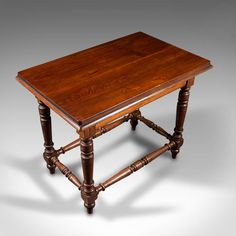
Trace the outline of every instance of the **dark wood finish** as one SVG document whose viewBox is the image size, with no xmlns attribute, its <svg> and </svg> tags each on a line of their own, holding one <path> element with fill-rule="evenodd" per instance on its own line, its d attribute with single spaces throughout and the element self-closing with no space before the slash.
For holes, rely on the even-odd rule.
<svg viewBox="0 0 236 236">
<path fill-rule="evenodd" d="M 80 146 L 80 139 L 77 139 L 72 142 L 68 144 L 63 147 L 61 147 L 57 150 L 56 151 L 56 152 L 58 156 L 62 154 L 65 154 L 66 152 L 71 150 L 79 146 Z"/>
<path fill-rule="evenodd" d="M 179 81 L 181 82 L 176 81 L 176 83 L 172 85 L 167 86 L 166 88 L 160 91 L 155 92 L 151 94 L 146 98 L 144 99 L 138 100 L 131 104 L 126 106 L 124 109 L 121 109 L 117 111 L 116 112 L 106 116 L 102 119 L 96 122 L 90 124 L 97 127 L 101 127 L 108 123 L 109 123 L 118 118 L 129 113 L 131 113 L 149 103 L 156 100 L 161 97 L 166 95 L 186 85 L 186 81 Z"/>
<path fill-rule="evenodd" d="M 44 158 L 47 164 L 47 167 L 52 175 L 53 174 L 55 173 L 55 166 L 51 160 L 52 157 L 55 151 L 53 146 L 54 144 L 52 140 L 51 118 L 50 114 L 50 110 L 43 102 L 39 101 L 38 100 L 39 106 L 38 105 L 39 112 L 41 125 L 44 139 L 44 145 L 45 149 L 43 155 Z"/>
<path fill-rule="evenodd" d="M 132 116 L 131 114 L 128 115 L 123 117 L 111 123 L 107 124 L 107 125 L 102 127 L 98 127 L 96 130 L 96 132 L 93 136 L 93 138 L 96 138 L 107 132 L 108 132 L 120 125 L 129 120 Z M 62 154 L 65 154 L 66 152 L 71 150 L 79 146 L 80 146 L 80 138 L 79 138 L 68 144 L 63 147 L 61 147 L 57 150 L 55 151 L 58 156 Z"/>
<path fill-rule="evenodd" d="M 69 168 L 59 161 L 57 156 L 53 156 L 51 159 L 52 162 L 68 179 L 70 181 L 76 186 L 77 186 L 79 190 L 80 190 L 80 189 L 82 185 L 80 181 L 71 170 L 70 172 Z"/>
<path fill-rule="evenodd" d="M 137 171 L 149 163 L 154 160 L 158 157 L 163 153 L 172 148 L 175 144 L 175 142 L 173 141 L 169 142 L 171 143 L 166 144 L 162 147 L 159 149 L 152 152 L 148 154 L 144 157 L 139 160 L 135 161 L 134 163 L 127 167 L 122 170 L 104 182 L 99 184 L 96 188 L 97 192 L 104 191 L 105 191 L 106 188 L 119 181 L 127 177 L 133 173 Z"/>
<path fill-rule="evenodd" d="M 153 122 L 149 120 L 143 116 L 141 114 L 140 112 L 138 116 L 137 114 L 138 121 L 139 120 L 149 127 L 150 128 L 152 129 L 161 135 L 165 137 L 170 140 L 172 140 L 172 134 L 171 136 L 168 132 L 167 133 L 164 129 Z"/>
<path fill-rule="evenodd" d="M 172 151 L 172 157 L 175 158 L 183 144 L 183 126 L 187 110 L 190 88 L 193 84 L 195 76 L 211 67 L 210 61 L 141 32 L 132 34 L 71 55 L 24 70 L 18 73 L 17 80 L 39 99 L 39 111 L 44 140 L 45 151 L 43 155 L 50 173 L 54 173 L 56 167 L 81 191 L 81 195 L 88 213 L 92 213 L 99 192 L 142 168 L 168 150 Z M 127 121 L 130 121 L 131 129 L 135 130 L 138 123 L 140 121 L 170 141 L 162 147 L 148 154 L 122 170 L 107 180 L 95 187 L 93 177 L 94 162 L 93 139 L 112 130 Z M 139 109 L 143 106 L 155 100 L 172 92 L 176 89 L 180 89 L 177 106 L 176 123 L 173 135 L 171 135 L 158 125 L 147 119 L 142 115 Z M 53 146 L 51 125 L 50 108 L 74 127 L 80 138 L 56 150 Z M 79 146 L 81 150 L 81 159 L 84 178 L 82 182 L 59 160 L 59 156 Z"/>
<path fill-rule="evenodd" d="M 176 144 L 171 150 L 172 154 L 172 158 L 175 159 L 180 150 L 180 148 L 183 144 L 184 141 L 183 136 L 183 127 L 187 110 L 190 93 L 190 87 L 192 84 L 187 83 L 185 86 L 180 89 L 178 99 L 176 114 L 176 122 L 173 136 L 172 140 L 174 140 Z"/>
<path fill-rule="evenodd" d="M 82 198 L 84 201 L 84 205 L 87 209 L 87 211 L 90 215 L 93 211 L 93 209 L 95 205 L 95 201 L 97 197 L 97 193 L 95 187 L 94 188 L 93 173 L 94 158 L 93 149 L 93 142 L 92 138 L 88 138 L 90 139 L 81 139 L 80 145 L 81 151 L 81 156 L 82 166 L 83 170 L 84 180 L 83 184 L 81 188 L 81 194 Z"/>
<path fill-rule="evenodd" d="M 209 61 L 191 53 L 167 43 L 141 32 L 138 32 L 133 34 L 86 50 L 19 72 L 17 78 L 26 87 L 41 100 L 65 119 L 76 126 L 86 126 L 117 113 L 140 100 L 146 101 L 153 93 L 160 93 L 168 87 L 181 81 L 185 81 L 190 77 L 198 74 L 210 68 L 211 66 Z"/>
<path fill-rule="evenodd" d="M 138 125 L 138 116 L 141 114 L 139 110 L 137 110 L 131 113 L 130 125 L 131 123 L 131 129 L 134 131 L 135 130 L 137 125 Z"/>
<path fill-rule="evenodd" d="M 130 114 L 128 115 L 123 117 L 117 120 L 106 125 L 102 127 L 99 127 L 96 132 L 96 134 L 92 137 L 95 138 L 101 136 L 101 135 L 106 133 L 110 131 L 118 126 L 131 119 L 132 115 Z"/>
</svg>

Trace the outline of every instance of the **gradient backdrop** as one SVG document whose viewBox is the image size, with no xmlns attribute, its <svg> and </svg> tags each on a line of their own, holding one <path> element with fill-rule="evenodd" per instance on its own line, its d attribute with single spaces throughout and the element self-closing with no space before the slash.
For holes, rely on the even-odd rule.
<svg viewBox="0 0 236 236">
<path fill-rule="evenodd" d="M 1 103 L 0 128 L 1 133 L 0 152 L 0 236 L 22 235 L 27 236 L 58 235 L 122 235 L 197 236 L 202 235 L 213 236 L 236 236 L 235 220 L 236 216 L 236 170 L 235 143 L 236 125 L 235 91 L 236 47 L 236 1 L 173 1 L 33 1 L 8 1 L 0 1 L 0 99 Z M 85 213 L 79 191 L 59 173 L 54 176 L 49 176 L 42 158 L 42 138 L 37 110 L 37 104 L 33 96 L 14 79 L 18 71 L 95 45 L 140 30 L 198 54 L 211 60 L 215 68 L 198 77 L 192 90 L 185 128 L 185 143 L 177 160 L 173 161 L 167 153 L 139 172 L 111 187 L 99 195 L 94 215 L 90 216 Z M 110 133 L 95 140 L 95 171 L 94 178 L 96 183 L 105 179 L 137 158 L 163 144 L 165 140 L 141 124 L 135 133 L 131 132 L 129 124 L 124 124 Z M 152 119 L 172 133 L 177 96 L 177 92 L 148 105 L 141 110 L 146 117 Z M 76 131 L 55 114 L 52 114 L 55 147 L 60 147 L 76 138 Z M 61 159 L 81 176 L 80 151 L 76 148 Z"/>
</svg>

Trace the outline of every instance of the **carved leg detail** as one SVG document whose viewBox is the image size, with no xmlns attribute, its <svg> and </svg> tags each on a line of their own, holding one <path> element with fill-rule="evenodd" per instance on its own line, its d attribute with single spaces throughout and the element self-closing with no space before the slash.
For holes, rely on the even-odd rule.
<svg viewBox="0 0 236 236">
<path fill-rule="evenodd" d="M 180 92 L 179 93 L 177 106 L 176 117 L 176 123 L 172 140 L 175 141 L 176 145 L 172 148 L 171 149 L 172 154 L 172 158 L 175 159 L 180 150 L 180 148 L 183 144 L 184 141 L 182 133 L 183 133 L 183 127 L 186 114 L 187 110 L 189 97 L 190 93 L 190 87 L 184 86 L 186 87 L 181 88 Z"/>
<path fill-rule="evenodd" d="M 135 130 L 138 123 L 138 118 L 141 114 L 142 113 L 138 110 L 137 110 L 131 113 L 130 125 L 131 123 L 131 129 L 134 131 Z"/>
<path fill-rule="evenodd" d="M 51 120 L 51 119 L 49 106 L 48 108 L 43 102 L 39 101 L 38 100 L 39 106 L 38 105 L 39 112 L 41 125 L 44 139 L 44 145 L 45 149 L 43 155 L 44 158 L 47 164 L 47 167 L 52 175 L 53 174 L 55 173 L 55 167 L 56 167 L 51 160 L 55 151 L 53 146 L 54 144 L 52 140 Z"/>
<path fill-rule="evenodd" d="M 81 194 L 82 198 L 84 201 L 84 205 L 87 209 L 87 211 L 90 215 L 93 211 L 93 209 L 95 205 L 95 201 L 97 198 L 97 192 L 95 186 L 94 188 L 93 173 L 94 156 L 93 151 L 93 142 L 92 138 L 82 139 L 81 137 L 80 149 L 81 147 L 81 156 L 83 172 L 84 177 L 84 181 L 81 187 Z"/>
</svg>

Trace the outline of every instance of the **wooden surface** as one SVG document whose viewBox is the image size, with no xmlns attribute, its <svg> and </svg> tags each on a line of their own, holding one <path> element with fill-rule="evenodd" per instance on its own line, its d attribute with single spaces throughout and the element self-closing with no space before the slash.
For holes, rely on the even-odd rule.
<svg viewBox="0 0 236 236">
<path fill-rule="evenodd" d="M 166 94 L 165 90 L 170 92 L 177 88 L 190 78 L 210 68 L 211 64 L 208 60 L 181 49 L 141 32 L 138 32 L 68 56 L 40 65 L 21 71 L 17 74 L 17 79 L 39 99 L 73 125 L 80 127 L 87 126 L 99 122 L 112 114 L 114 116 L 131 106 L 131 111 L 136 109 L 135 104 L 141 101 L 143 105 L 155 99 L 147 100 L 154 94 L 162 93 Z"/>
</svg>

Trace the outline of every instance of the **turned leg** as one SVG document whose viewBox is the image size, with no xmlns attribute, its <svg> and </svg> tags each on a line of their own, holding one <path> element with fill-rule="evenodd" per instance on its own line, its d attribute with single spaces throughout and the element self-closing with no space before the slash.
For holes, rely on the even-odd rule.
<svg viewBox="0 0 236 236">
<path fill-rule="evenodd" d="M 182 133 L 183 133 L 183 127 L 186 114 L 187 110 L 189 97 L 190 93 L 190 87 L 188 86 L 182 87 L 179 93 L 177 106 L 176 117 L 176 122 L 173 137 L 173 141 L 175 141 L 176 145 L 172 148 L 171 149 L 172 154 L 172 158 L 175 159 L 180 150 L 180 148 L 183 144 L 184 141 Z"/>
<path fill-rule="evenodd" d="M 138 125 L 138 116 L 142 115 L 141 114 L 139 110 L 137 110 L 133 112 L 132 111 L 130 120 L 131 128 L 133 131 L 135 130 L 137 125 Z"/>
<path fill-rule="evenodd" d="M 53 174 L 55 173 L 55 166 L 52 162 L 51 159 L 55 150 L 54 151 L 53 144 L 54 144 L 52 140 L 51 120 L 51 119 L 49 106 L 48 108 L 43 102 L 39 101 L 38 100 L 39 104 L 38 108 L 39 110 L 40 120 L 43 134 L 44 140 L 44 145 L 45 149 L 43 155 L 44 158 L 47 164 L 47 167 L 52 175 Z"/>
<path fill-rule="evenodd" d="M 90 215 L 93 211 L 93 209 L 95 205 L 95 201 L 97 197 L 97 193 L 95 187 L 94 188 L 93 173 L 94 158 L 93 149 L 93 142 L 92 138 L 87 138 L 85 139 L 81 138 L 80 146 L 81 152 L 82 169 L 83 169 L 84 180 L 81 189 L 81 194 L 82 198 L 84 201 L 84 205 L 87 209 L 87 211 Z"/>
</svg>

